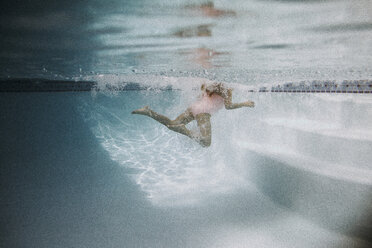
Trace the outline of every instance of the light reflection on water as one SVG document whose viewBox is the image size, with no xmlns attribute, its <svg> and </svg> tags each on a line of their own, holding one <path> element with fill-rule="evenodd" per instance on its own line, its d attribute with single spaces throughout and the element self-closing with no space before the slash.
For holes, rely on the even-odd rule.
<svg viewBox="0 0 372 248">
<path fill-rule="evenodd" d="M 153 109 L 173 118 L 183 111 L 192 101 L 197 93 L 192 86 L 182 84 L 183 80 L 176 78 L 157 77 L 142 78 L 143 81 L 150 81 L 155 85 L 156 80 L 170 84 L 175 89 L 179 87 L 184 90 L 172 92 L 152 91 L 120 93 L 114 97 L 104 98 L 100 97 L 88 111 L 96 122 L 94 131 L 105 147 L 117 161 L 124 165 L 139 169 L 166 167 L 169 165 L 184 168 L 189 164 L 193 167 L 200 169 L 208 165 L 221 163 L 225 165 L 246 163 L 250 159 L 245 157 L 244 148 L 270 156 L 287 157 L 299 161 L 293 166 L 342 180 L 349 180 L 367 185 L 371 184 L 369 145 L 372 139 L 369 123 L 371 119 L 371 100 L 369 95 L 332 95 L 270 94 L 246 93 L 244 85 L 235 85 L 235 101 L 242 101 L 248 97 L 256 101 L 256 109 L 228 111 L 213 118 L 213 125 L 215 132 L 211 149 L 201 149 L 197 144 L 182 136 L 177 135 L 147 118 L 129 115 L 132 110 L 149 104 Z M 197 85 L 204 81 L 196 78 L 193 82 Z M 230 145 L 235 148 L 229 152 L 226 150 Z M 181 196 L 180 190 L 175 190 L 175 195 Z M 302 160 L 309 162 L 306 166 Z M 220 185 L 227 185 L 224 181 Z M 152 184 L 151 190 L 155 190 Z M 142 163 L 143 158 L 146 163 Z"/>
<path fill-rule="evenodd" d="M 6 34 L 2 42 L 2 61 L 7 60 L 1 76 L 22 76 L 67 77 L 99 73 L 108 74 L 137 72 L 154 74 L 167 73 L 176 76 L 186 72 L 190 74 L 204 74 L 204 70 L 208 69 L 207 78 L 250 84 L 257 82 L 266 82 L 309 79 L 351 79 L 368 78 L 372 75 L 368 65 L 372 63 L 371 44 L 371 1 L 366 1 L 239 1 L 158 1 L 113 1 L 108 4 L 103 4 L 97 1 L 77 2 L 67 9 L 57 9 L 47 6 L 36 14 L 21 11 L 3 16 L 2 33 Z M 24 33 L 21 40 L 16 34 L 20 32 Z"/>
<path fill-rule="evenodd" d="M 372 183 L 370 147 L 372 139 L 369 124 L 371 120 L 371 99 L 369 95 L 296 94 L 256 93 L 246 93 L 246 85 L 235 85 L 234 101 L 242 101 L 248 97 L 256 102 L 256 108 L 230 111 L 223 110 L 212 117 L 212 146 L 205 149 L 186 137 L 172 132 L 149 118 L 130 115 L 131 110 L 146 105 L 172 118 L 179 115 L 195 96 L 194 86 L 204 81 L 199 78 L 188 78 L 191 85 L 184 84 L 184 79 L 151 76 L 143 77 L 139 81 L 170 84 L 179 91 L 148 91 L 111 93 L 113 92 L 97 93 L 92 102 L 84 100 L 80 111 L 90 120 L 91 130 L 112 159 L 123 167 L 132 169 L 131 176 L 154 206 L 164 209 L 205 208 L 222 208 L 228 211 L 238 211 L 238 215 L 244 216 L 251 213 L 262 218 L 267 218 L 266 208 L 275 213 L 277 218 L 251 227 L 229 225 L 228 216 L 225 223 L 202 233 L 209 238 L 202 240 L 191 240 L 198 245 L 209 247 L 247 247 L 245 242 L 251 242 L 259 247 L 270 247 L 277 241 L 279 247 L 286 247 L 290 244 L 300 242 L 303 247 L 330 247 L 359 245 L 359 241 L 349 238 L 341 233 L 352 233 L 355 227 L 368 231 L 371 196 L 370 191 Z M 225 232 L 215 239 L 210 236 L 216 233 Z M 310 239 L 304 237 L 304 233 L 309 234 Z M 357 236 L 366 237 L 356 231 Z"/>
</svg>

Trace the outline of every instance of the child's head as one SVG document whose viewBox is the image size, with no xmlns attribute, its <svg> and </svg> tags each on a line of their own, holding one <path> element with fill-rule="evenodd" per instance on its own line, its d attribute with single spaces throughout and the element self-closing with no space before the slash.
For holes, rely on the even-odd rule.
<svg viewBox="0 0 372 248">
<path fill-rule="evenodd" d="M 219 93 L 221 92 L 223 88 L 223 84 L 221 83 L 213 83 L 208 85 L 204 83 L 201 86 L 201 90 L 206 92 L 208 95 L 212 95 L 214 93 Z"/>
</svg>

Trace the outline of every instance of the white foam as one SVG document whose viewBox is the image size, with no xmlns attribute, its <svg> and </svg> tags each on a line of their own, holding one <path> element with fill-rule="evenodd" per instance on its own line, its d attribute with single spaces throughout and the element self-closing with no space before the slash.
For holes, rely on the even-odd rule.
<svg viewBox="0 0 372 248">
<path fill-rule="evenodd" d="M 93 81 L 97 83 L 97 88 L 102 90 L 106 88 L 107 85 L 114 86 L 119 86 L 128 83 L 136 83 L 151 90 L 165 88 L 170 86 L 174 90 L 182 90 L 184 91 L 199 90 L 201 85 L 204 83 L 209 84 L 214 82 L 209 79 L 205 78 L 197 77 L 178 77 L 162 76 L 143 74 L 124 74 L 120 75 L 112 74 L 107 74 L 103 75 L 97 75 L 87 76 L 78 79 L 82 80 Z M 230 86 L 230 87 L 239 89 L 241 91 L 245 91 L 252 90 L 257 87 L 234 83 L 230 83 L 222 82 Z"/>
</svg>

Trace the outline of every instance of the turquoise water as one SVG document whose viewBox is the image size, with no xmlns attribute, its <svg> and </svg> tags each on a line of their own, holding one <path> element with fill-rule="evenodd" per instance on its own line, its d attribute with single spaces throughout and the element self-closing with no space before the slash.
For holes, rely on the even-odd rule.
<svg viewBox="0 0 372 248">
<path fill-rule="evenodd" d="M 131 116 L 130 110 L 149 103 L 156 110 L 172 117 L 177 115 L 195 93 L 191 88 L 177 91 L 142 91 L 93 93 L 3 93 L 0 102 L 2 107 L 1 136 L 1 163 L 2 227 L 7 227 L 0 238 L 3 246 L 18 247 L 26 243 L 33 247 L 123 247 L 284 247 L 300 245 L 304 247 L 369 247 L 370 203 L 371 181 L 370 154 L 371 140 L 369 127 L 371 100 L 369 96 L 341 95 L 249 94 L 236 94 L 237 101 L 248 96 L 257 103 L 256 109 L 223 110 L 212 118 L 212 145 L 207 149 L 143 116 Z M 327 107 L 309 108 L 314 105 Z"/>
<path fill-rule="evenodd" d="M 371 80 L 371 11 L 371 1 L 213 1 L 214 7 L 201 1 L 157 1 L 113 1 L 23 2 L 21 7 L 1 3 L 0 78 L 38 78 L 95 81 L 96 88 L 89 92 L 0 93 L 0 211 L 0 247 L 315 247 L 371 247 L 372 175 L 371 160 L 372 134 L 370 126 L 372 118 L 372 100 L 370 94 L 302 94 L 249 92 L 262 86 L 270 87 L 279 83 L 319 80 Z M 206 149 L 144 116 L 132 116 L 130 112 L 145 105 L 172 118 L 184 111 L 197 97 L 200 84 L 213 80 L 221 81 L 234 88 L 234 101 L 253 100 L 257 104 L 254 109 L 222 110 L 212 117 L 212 145 Z M 118 91 L 111 90 L 126 83 L 136 83 L 144 90 Z M 196 129 L 193 122 L 188 128 Z"/>
<path fill-rule="evenodd" d="M 48 4 L 24 3 L 23 8 L 15 7 L 7 12 L 11 5 L 4 5 L 1 30 L 4 36 L 1 42 L 2 51 L 0 55 L 2 66 L 1 77 L 38 77 L 63 78 L 76 77 L 93 74 L 118 74 L 129 73 L 164 74 L 176 76 L 200 76 L 223 81 L 251 84 L 320 79 L 354 80 L 371 78 L 371 3 L 367 0 L 348 1 L 344 0 L 328 1 L 213 1 L 214 8 L 203 8 L 204 1 L 111 1 L 107 4 L 93 1 L 74 1 L 67 7 L 57 1 Z"/>
</svg>

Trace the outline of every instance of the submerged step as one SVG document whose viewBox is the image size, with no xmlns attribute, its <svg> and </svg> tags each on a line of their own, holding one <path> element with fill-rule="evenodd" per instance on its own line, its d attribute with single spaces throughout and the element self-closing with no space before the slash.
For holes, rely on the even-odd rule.
<svg viewBox="0 0 372 248">
<path fill-rule="evenodd" d="M 276 146 L 268 145 L 264 145 L 245 141 L 241 141 L 236 143 L 241 147 L 248 150 L 274 159 L 292 167 L 304 170 L 313 173 L 336 179 L 360 184 L 372 186 L 372 173 L 370 169 L 364 168 L 358 168 L 351 164 L 345 164 L 333 163 L 326 161 L 310 156 L 304 155 L 292 150 L 286 149 Z"/>
</svg>

